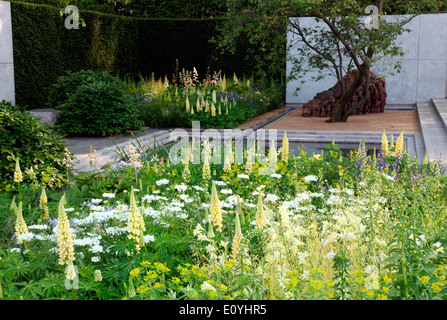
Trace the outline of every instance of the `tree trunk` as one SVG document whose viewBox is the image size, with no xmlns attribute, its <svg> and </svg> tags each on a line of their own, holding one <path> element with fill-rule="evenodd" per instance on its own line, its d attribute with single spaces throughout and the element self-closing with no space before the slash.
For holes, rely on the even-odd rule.
<svg viewBox="0 0 447 320">
<path fill-rule="evenodd" d="M 348 117 L 355 110 L 352 110 L 348 115 L 347 108 L 348 104 L 352 99 L 359 88 L 360 88 L 364 81 L 364 77 L 363 72 L 359 71 L 354 81 L 347 91 L 343 95 L 335 104 L 332 110 L 331 118 L 329 122 L 346 122 Z"/>
</svg>

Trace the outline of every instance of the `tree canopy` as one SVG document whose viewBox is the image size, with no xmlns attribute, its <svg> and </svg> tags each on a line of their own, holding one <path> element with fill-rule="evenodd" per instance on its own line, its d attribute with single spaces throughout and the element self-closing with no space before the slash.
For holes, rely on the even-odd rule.
<svg viewBox="0 0 447 320">
<path fill-rule="evenodd" d="M 405 31 L 405 24 L 418 14 L 424 12 L 441 10 L 445 5 L 445 1 L 432 0 L 410 1 L 412 0 L 392 1 L 343 0 L 339 1 L 321 0 L 310 0 L 306 1 L 296 0 L 287 1 L 281 0 L 266 0 L 262 1 L 252 0 L 234 0 L 229 12 L 226 24 L 222 27 L 220 37 L 217 42 L 223 50 L 234 50 L 236 40 L 243 34 L 253 43 L 267 44 L 266 40 L 277 35 L 276 46 L 268 48 L 264 47 L 260 71 L 268 74 L 279 68 L 285 68 L 285 63 L 280 55 L 275 55 L 276 51 L 296 46 L 301 54 L 298 58 L 289 56 L 293 66 L 289 79 L 300 78 L 305 73 L 311 70 L 320 70 L 320 76 L 331 71 L 343 88 L 343 95 L 332 108 L 331 122 L 347 121 L 348 116 L 370 97 L 368 88 L 371 65 L 376 57 L 404 55 L 402 49 L 394 44 L 394 40 Z M 361 86 L 365 87 L 363 98 L 348 109 L 348 104 Z M 355 80 L 349 87 L 344 81 L 344 76 L 353 70 L 357 72 Z M 321 24 L 310 28 L 301 22 L 303 17 L 311 17 Z M 296 36 L 296 40 L 287 42 L 284 32 L 275 32 L 285 27 Z M 389 13 L 403 13 L 407 14 L 393 20 L 383 18 Z"/>
</svg>

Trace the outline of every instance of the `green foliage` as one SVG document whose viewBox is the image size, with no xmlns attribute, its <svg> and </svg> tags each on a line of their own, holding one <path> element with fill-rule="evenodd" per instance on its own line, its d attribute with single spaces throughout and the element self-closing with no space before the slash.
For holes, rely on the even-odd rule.
<svg viewBox="0 0 447 320">
<path fill-rule="evenodd" d="M 68 151 L 66 142 L 61 141 L 61 136 L 55 132 L 51 126 L 28 114 L 20 111 L 9 103 L 3 101 L 0 105 L 0 175 L 3 185 L 0 185 L 0 189 L 8 189 L 16 186 L 11 183 L 15 169 L 16 162 L 16 158 L 19 159 L 24 181 L 31 184 L 36 187 L 43 184 L 50 188 L 60 188 L 67 178 L 67 174 L 71 171 L 69 165 L 73 155 Z"/>
<path fill-rule="evenodd" d="M 173 78 L 168 85 L 164 86 L 161 80 L 156 81 L 152 79 L 142 80 L 130 89 L 135 95 L 137 109 L 146 126 L 157 128 L 168 127 L 192 127 L 193 121 L 200 121 L 200 128 L 236 128 L 239 124 L 249 122 L 252 118 L 283 106 L 282 95 L 284 91 L 284 86 L 274 83 L 268 84 L 268 81 L 255 83 L 253 78 L 243 78 L 239 79 L 234 75 L 233 79 L 226 79 L 225 75 L 214 73 L 212 85 L 206 85 L 206 78 L 201 81 L 197 78 L 194 83 L 184 84 L 177 84 Z M 189 78 L 184 74 L 180 74 L 179 78 Z M 211 111 L 214 106 L 215 110 Z"/>
<path fill-rule="evenodd" d="M 29 229 L 23 243 L 18 245 L 14 227 L 15 214 L 10 205 L 15 193 L 3 191 L 0 195 L 0 281 L 4 299 L 109 299 L 291 299 L 445 299 L 447 290 L 446 245 L 446 178 L 440 173 L 438 163 L 419 164 L 407 155 L 368 156 L 363 141 L 357 149 L 346 155 L 333 143 L 324 148 L 324 155 L 291 154 L 286 162 L 278 158 L 276 175 L 262 175 L 259 170 L 266 167 L 255 160 L 249 173 L 244 163 L 231 163 L 231 170 L 223 170 L 222 164 L 212 163 L 211 170 L 222 212 L 222 231 L 218 229 L 210 215 L 210 181 L 202 177 L 202 164 L 189 161 L 190 179 L 183 179 L 185 163 L 166 162 L 166 150 L 160 153 L 155 146 L 145 146 L 138 139 L 129 155 L 119 149 L 119 161 L 105 170 L 94 170 L 75 176 L 65 195 L 67 202 L 65 208 L 72 229 L 78 285 L 76 289 L 66 288 L 66 266 L 57 264 L 58 252 L 54 232 L 57 221 L 56 204 L 62 196 L 60 192 L 48 192 L 50 219 L 45 221 L 38 206 L 39 192 L 23 185 L 23 217 Z M 130 189 L 133 194 L 145 228 L 138 240 L 128 238 Z M 261 193 L 265 222 L 264 228 L 256 226 Z M 240 212 L 240 224 L 235 223 L 235 212 Z M 240 208 L 237 204 L 237 194 L 241 198 Z M 239 248 L 238 254 L 233 255 L 235 248 Z"/>
<path fill-rule="evenodd" d="M 203 18 L 207 17 L 210 18 L 223 15 L 227 12 L 228 8 L 225 1 L 217 0 L 206 0 L 202 1 L 186 0 L 133 0 L 125 4 L 120 6 L 120 13 L 125 15 L 137 17 L 158 17 L 181 18 Z"/>
<path fill-rule="evenodd" d="M 88 70 L 86 71 L 80 71 L 60 78 L 55 87 L 54 95 L 55 103 L 53 106 L 61 111 L 55 124 L 56 128 L 65 134 L 70 135 L 105 136 L 120 134 L 127 130 L 140 130 L 141 124 L 131 104 L 131 97 L 127 92 L 126 86 L 124 82 L 104 71 L 95 72 Z"/>
<path fill-rule="evenodd" d="M 41 108 L 47 104 L 49 91 L 58 78 L 68 71 L 74 72 L 87 69 L 108 71 L 112 74 L 136 79 L 140 76 L 149 78 L 153 72 L 156 77 L 172 76 L 178 58 L 186 69 L 196 68 L 203 75 L 209 66 L 214 69 L 221 68 L 228 74 L 234 73 L 251 76 L 261 59 L 256 59 L 259 49 L 247 41 L 240 41 L 237 50 L 233 53 L 222 53 L 216 50 L 216 46 L 208 41 L 218 33 L 217 28 L 224 22 L 225 18 L 202 19 L 154 18 L 142 19 L 80 10 L 80 16 L 86 25 L 75 29 L 66 29 L 63 24 L 67 14 L 62 14 L 58 7 L 11 1 L 16 93 L 17 104 L 25 109 Z"/>
</svg>

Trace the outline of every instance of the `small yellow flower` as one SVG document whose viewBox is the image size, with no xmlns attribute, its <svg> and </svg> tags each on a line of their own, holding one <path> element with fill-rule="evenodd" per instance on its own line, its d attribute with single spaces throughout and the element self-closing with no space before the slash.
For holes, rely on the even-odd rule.
<svg viewBox="0 0 447 320">
<path fill-rule="evenodd" d="M 388 284 L 392 282 L 392 279 L 390 277 L 386 276 L 384 276 L 383 279 L 386 284 Z"/>
<path fill-rule="evenodd" d="M 423 283 L 428 283 L 430 280 L 431 279 L 427 276 L 423 276 L 418 279 Z"/>
<path fill-rule="evenodd" d="M 431 287 L 434 291 L 439 292 L 441 291 L 444 285 L 440 282 L 439 281 L 434 283 L 433 283 Z"/>
<path fill-rule="evenodd" d="M 145 281 L 148 281 L 150 279 L 154 279 L 158 277 L 158 275 L 155 271 L 151 270 L 147 272 L 145 277 L 144 278 Z"/>
<path fill-rule="evenodd" d="M 130 275 L 134 277 L 138 275 L 140 273 L 141 269 L 139 268 L 135 268 L 130 271 Z"/>
<path fill-rule="evenodd" d="M 169 272 L 170 270 L 165 264 L 158 262 L 154 262 L 155 267 L 160 271 L 163 272 Z"/>
<path fill-rule="evenodd" d="M 172 277 L 171 279 L 172 283 L 176 284 L 180 283 L 181 280 L 177 277 Z"/>
<path fill-rule="evenodd" d="M 149 289 L 149 287 L 145 285 L 141 285 L 143 286 L 139 286 L 136 290 L 138 293 L 142 294 L 146 293 Z"/>
</svg>

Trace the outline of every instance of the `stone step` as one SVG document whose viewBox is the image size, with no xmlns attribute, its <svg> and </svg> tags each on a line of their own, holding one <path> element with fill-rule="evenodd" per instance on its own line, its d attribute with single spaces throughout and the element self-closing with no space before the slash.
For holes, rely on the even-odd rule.
<svg viewBox="0 0 447 320">
<path fill-rule="evenodd" d="M 428 158 L 431 161 L 438 160 L 443 167 L 447 167 L 447 131 L 439 114 L 432 100 L 431 102 L 422 103 L 417 103 L 417 108 L 423 139 Z"/>
<path fill-rule="evenodd" d="M 432 99 L 432 100 L 434 107 L 435 110 L 438 115 L 441 122 L 445 129 L 447 130 L 447 99 Z"/>
</svg>

